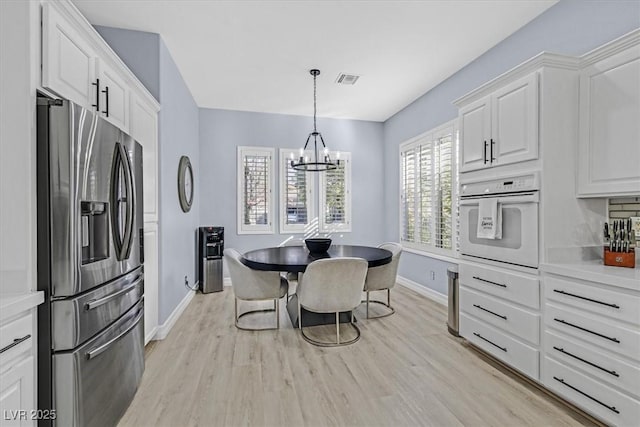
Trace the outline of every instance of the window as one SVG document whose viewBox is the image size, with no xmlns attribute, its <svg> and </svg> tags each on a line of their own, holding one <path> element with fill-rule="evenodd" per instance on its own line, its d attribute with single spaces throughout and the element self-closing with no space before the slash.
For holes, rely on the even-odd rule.
<svg viewBox="0 0 640 427">
<path fill-rule="evenodd" d="M 457 207 L 456 203 L 457 173 L 456 161 L 458 140 L 455 120 L 406 142 L 400 145 L 400 232 L 401 240 L 406 246 L 447 255 L 454 255 L 457 249 Z"/>
<path fill-rule="evenodd" d="M 340 159 L 340 166 L 336 169 L 320 173 L 319 191 L 320 195 L 319 224 L 319 231 L 324 233 L 339 232 L 351 232 L 351 155 L 347 152 L 331 152 L 330 154 L 333 159 Z"/>
<path fill-rule="evenodd" d="M 274 149 L 257 147 L 238 147 L 238 187 L 237 196 L 238 210 L 238 234 L 273 234 L 273 205 L 272 198 Z"/>
<path fill-rule="evenodd" d="M 313 195 L 315 184 L 315 174 L 312 172 L 308 172 L 292 169 L 290 162 L 292 154 L 295 157 L 299 155 L 299 151 L 291 149 L 280 149 L 280 233 L 308 233 L 315 234 L 314 228 L 317 228 L 317 219 L 315 214 L 312 193 Z"/>
</svg>

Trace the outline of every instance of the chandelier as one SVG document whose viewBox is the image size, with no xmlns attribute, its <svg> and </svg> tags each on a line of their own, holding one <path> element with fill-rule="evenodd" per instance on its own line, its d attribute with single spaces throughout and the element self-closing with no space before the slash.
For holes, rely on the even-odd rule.
<svg viewBox="0 0 640 427">
<path fill-rule="evenodd" d="M 300 155 L 297 162 L 291 157 L 291 167 L 296 170 L 300 170 L 318 172 L 336 169 L 340 163 L 339 159 L 332 161 L 328 150 L 326 146 L 321 133 L 317 131 L 316 120 L 316 77 L 320 74 L 320 70 L 316 69 L 312 69 L 309 73 L 313 76 L 314 92 L 314 103 L 313 130 L 308 136 L 304 146 L 300 151 Z M 311 159 L 303 154 L 308 146 L 313 137 L 313 150 Z M 318 141 L 318 137 L 321 144 L 322 153 L 319 152 Z"/>
</svg>

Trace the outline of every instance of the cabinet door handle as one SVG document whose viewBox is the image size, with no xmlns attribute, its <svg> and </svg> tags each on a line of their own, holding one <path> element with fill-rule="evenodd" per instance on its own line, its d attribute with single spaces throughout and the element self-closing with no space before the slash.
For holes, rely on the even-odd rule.
<svg viewBox="0 0 640 427">
<path fill-rule="evenodd" d="M 106 116 L 107 117 L 109 117 L 109 88 L 107 85 L 103 91 L 102 91 L 105 95 L 106 106 L 106 110 L 102 111 Z"/>
<path fill-rule="evenodd" d="M 17 338 L 13 340 L 14 341 L 1 349 L 0 350 L 0 354 L 16 346 L 30 338 L 32 336 L 29 334 L 21 338 Z"/>
<path fill-rule="evenodd" d="M 473 279 L 480 281 L 498 286 L 505 288 L 508 287 L 506 286 L 508 285 L 495 282 L 485 279 L 481 278 L 477 276 L 473 276 Z"/>
<path fill-rule="evenodd" d="M 487 155 L 487 149 L 488 145 L 486 140 L 484 140 L 483 157 L 484 164 L 486 164 L 488 162 Z"/>
<path fill-rule="evenodd" d="M 620 413 L 614 406 L 610 406 L 582 391 L 566 382 L 565 381 L 564 379 L 553 376 L 554 380 L 558 381 L 559 382 L 565 386 L 575 391 L 597 403 L 614 412 L 617 414 L 621 414 Z"/>
<path fill-rule="evenodd" d="M 592 366 L 605 372 L 616 377 L 620 377 L 620 375 L 616 372 L 602 367 L 592 362 L 586 360 L 578 356 L 564 350 L 564 348 L 553 346 L 554 349 L 573 358 L 591 366 Z"/>
<path fill-rule="evenodd" d="M 505 320 L 507 320 L 507 316 L 504 316 L 496 313 L 481 306 L 476 304 L 473 304 L 473 306 L 477 308 L 493 315 L 501 318 Z"/>
<path fill-rule="evenodd" d="M 473 334 L 481 339 L 494 346 L 505 352 L 507 352 L 507 348 L 499 346 L 486 338 L 482 336 L 478 333 L 474 332 Z"/>
<path fill-rule="evenodd" d="M 490 141 L 490 153 L 491 163 L 492 163 L 496 160 L 494 157 L 494 153 L 493 155 L 495 142 L 492 138 Z"/>
<path fill-rule="evenodd" d="M 617 304 L 609 303 L 604 302 L 575 294 L 567 292 L 562 290 L 554 289 L 553 292 L 569 296 L 576 298 L 581 299 L 595 303 L 611 307 L 616 309 L 620 309 L 621 308 Z"/>
<path fill-rule="evenodd" d="M 99 78 L 96 78 L 96 82 L 92 83 L 92 85 L 96 86 L 96 103 L 94 104 L 91 105 L 96 108 L 97 111 L 100 111 L 100 83 Z"/>
<path fill-rule="evenodd" d="M 558 322 L 569 326 L 578 329 L 592 334 L 606 339 L 612 341 L 616 343 L 621 343 L 618 339 L 607 336 L 580 326 L 571 323 L 561 319 L 555 318 L 553 319 Z"/>
</svg>

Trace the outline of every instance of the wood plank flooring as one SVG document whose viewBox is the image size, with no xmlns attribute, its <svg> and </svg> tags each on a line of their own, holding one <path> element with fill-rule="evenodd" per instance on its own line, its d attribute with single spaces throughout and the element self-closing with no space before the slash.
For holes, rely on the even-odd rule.
<svg viewBox="0 0 640 427">
<path fill-rule="evenodd" d="M 392 301 L 397 313 L 383 319 L 365 320 L 363 305 L 355 312 L 362 334 L 360 341 L 350 346 L 335 348 L 320 348 L 307 343 L 291 325 L 282 301 L 281 330 L 254 332 L 237 330 L 233 323 L 233 291 L 226 286 L 222 293 L 196 295 L 167 338 L 147 347 L 145 372 L 137 394 L 119 426 L 377 426 L 563 426 L 590 425 L 587 420 L 506 371 L 488 363 L 467 345 L 447 332 L 445 308 L 401 286 L 392 289 Z M 310 333 L 329 336 L 335 332 L 335 327 L 323 327 Z M 275 323 L 273 312 L 258 319 L 264 326 Z M 240 305 L 242 311 L 252 306 Z"/>
</svg>

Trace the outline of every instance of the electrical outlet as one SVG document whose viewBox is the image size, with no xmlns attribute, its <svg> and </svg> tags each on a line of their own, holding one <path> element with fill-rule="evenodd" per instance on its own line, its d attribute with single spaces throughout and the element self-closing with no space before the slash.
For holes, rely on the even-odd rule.
<svg viewBox="0 0 640 427">
<path fill-rule="evenodd" d="M 186 286 L 189 286 L 188 276 L 186 274 L 184 277 L 184 282 Z"/>
<path fill-rule="evenodd" d="M 435 271 L 431 270 L 433 271 L 430 271 L 431 280 L 434 281 L 435 281 L 436 275 L 435 276 Z"/>
</svg>

